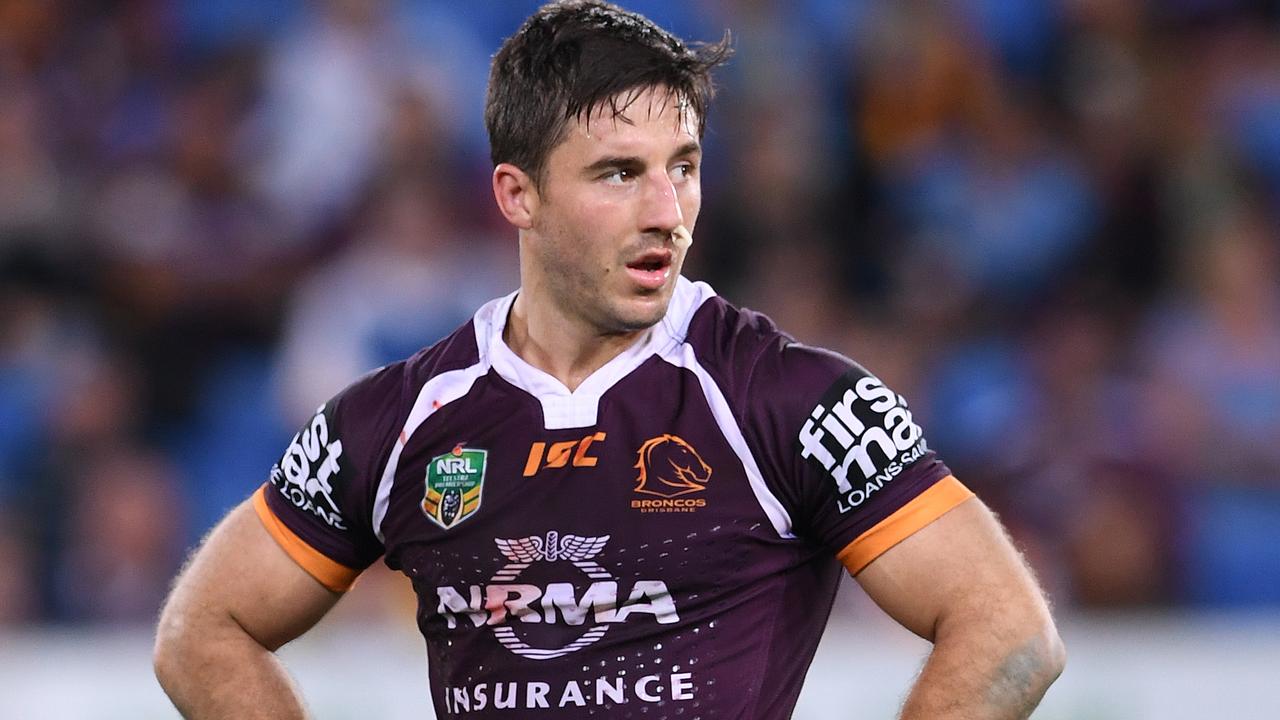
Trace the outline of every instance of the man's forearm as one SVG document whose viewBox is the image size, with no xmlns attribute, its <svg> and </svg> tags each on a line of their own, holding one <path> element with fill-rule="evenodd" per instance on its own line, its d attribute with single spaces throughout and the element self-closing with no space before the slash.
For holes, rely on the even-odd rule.
<svg viewBox="0 0 1280 720">
<path fill-rule="evenodd" d="M 155 660 L 156 675 L 165 691 L 184 718 L 191 720 L 203 720 L 216 718 L 302 720 L 306 715 L 301 699 L 285 669 L 276 656 L 238 628 L 226 628 L 213 632 L 187 631 L 165 637 L 164 630 L 158 639 Z"/>
<path fill-rule="evenodd" d="M 1049 687 L 1063 670 L 1064 652 L 1055 632 L 1040 633 L 1014 644 L 998 643 L 993 635 L 971 629 L 965 633 L 939 638 L 903 707 L 902 720 L 1018 720 L 1029 717 Z"/>
</svg>

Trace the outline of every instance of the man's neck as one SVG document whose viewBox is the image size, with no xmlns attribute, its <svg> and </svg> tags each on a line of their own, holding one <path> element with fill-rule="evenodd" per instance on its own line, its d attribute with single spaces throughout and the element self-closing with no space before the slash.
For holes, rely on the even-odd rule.
<svg viewBox="0 0 1280 720">
<path fill-rule="evenodd" d="M 555 311 L 549 303 L 539 303 L 529 300 L 523 290 L 516 298 L 509 313 L 502 337 L 511 350 L 524 361 L 557 379 L 572 392 L 590 375 L 631 346 L 646 330 L 623 333 L 601 333 Z"/>
</svg>

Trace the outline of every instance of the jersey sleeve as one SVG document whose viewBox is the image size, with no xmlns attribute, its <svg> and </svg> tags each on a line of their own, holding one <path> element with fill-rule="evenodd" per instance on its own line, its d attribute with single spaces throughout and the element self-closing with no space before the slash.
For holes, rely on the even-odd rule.
<svg viewBox="0 0 1280 720">
<path fill-rule="evenodd" d="M 839 354 L 799 344 L 783 336 L 766 348 L 755 361 L 747 386 L 752 419 L 750 431 L 762 453 L 763 472 L 790 512 L 795 533 L 828 547 L 854 575 L 885 551 L 972 496 L 929 447 L 904 398 L 864 368 Z"/>
<path fill-rule="evenodd" d="M 326 587 L 339 593 L 349 589 L 358 575 L 384 553 L 372 526 L 372 508 L 378 482 L 378 466 L 386 436 L 394 437 L 395 395 L 394 371 L 386 368 L 360 380 L 320 407 L 312 418 L 300 429 L 270 471 L 269 480 L 252 497 L 254 507 L 265 528 L 290 557 Z"/>
</svg>

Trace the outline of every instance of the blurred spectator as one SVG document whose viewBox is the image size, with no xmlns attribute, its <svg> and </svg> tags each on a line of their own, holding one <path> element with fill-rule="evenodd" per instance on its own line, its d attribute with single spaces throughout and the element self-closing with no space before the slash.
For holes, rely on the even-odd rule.
<svg viewBox="0 0 1280 720">
<path fill-rule="evenodd" d="M 1169 604 L 1175 596 L 1181 500 L 1176 480 L 1165 467 L 1140 453 L 1141 383 L 1123 339 L 1128 335 L 1127 318 L 1109 310 L 1114 305 L 1113 295 L 1074 289 L 1072 296 L 1052 302 L 1037 320 L 1031 335 L 1031 361 L 1037 393 L 1033 416 L 1026 420 L 1033 427 L 1031 442 L 1012 455 L 1011 484 L 1003 494 L 1023 530 L 1034 530 L 1042 550 L 1045 576 L 1063 583 L 1062 596 L 1084 606 L 1129 607 Z"/>
<path fill-rule="evenodd" d="M 1013 82 L 1021 84 L 1045 81 L 1058 38 L 1059 28 L 1056 15 L 1062 3 L 1051 3 L 1040 0 L 963 0 L 956 4 L 966 32 L 981 37 L 1006 68 Z M 1116 5 L 1129 4 L 1124 2 L 1111 2 Z"/>
<path fill-rule="evenodd" d="M 261 198 L 254 196 L 237 162 L 236 148 L 252 95 L 251 66 L 229 55 L 202 61 L 148 102 L 119 101 L 113 112 L 122 115 L 125 126 L 145 125 L 152 112 L 164 118 L 155 138 L 111 153 L 92 176 L 85 204 L 84 232 L 90 237 L 101 280 L 102 301 L 117 332 L 144 366 L 149 422 L 162 427 L 181 420 L 195 402 L 193 378 L 204 373 L 223 348 L 268 341 L 295 261 Z"/>
<path fill-rule="evenodd" d="M 883 165 L 935 146 L 950 130 L 975 124 L 977 118 L 989 105 L 999 86 L 983 47 L 972 42 L 969 36 L 956 33 L 954 9 L 939 3 L 908 2 L 881 4 L 872 18 L 874 32 L 867 31 L 868 39 L 854 69 L 861 79 L 858 114 L 855 118 L 858 134 L 874 162 Z"/>
<path fill-rule="evenodd" d="M 1083 168 L 1098 196 L 1099 217 L 1082 274 L 1113 292 L 1113 312 L 1131 315 L 1136 304 L 1147 302 L 1160 290 L 1169 271 L 1171 238 L 1162 199 L 1163 168 L 1172 115 L 1182 118 L 1191 113 L 1196 94 L 1180 59 L 1172 56 L 1173 49 L 1153 39 L 1141 3 L 1074 0 L 1063 5 L 1064 22 L 1072 31 L 1073 41 L 1061 49 L 1061 102 L 1069 120 L 1063 130 L 1077 149 Z"/>
<path fill-rule="evenodd" d="M 315 13 L 286 34 L 270 53 L 264 75 L 266 96 L 260 110 L 255 179 L 273 209 L 296 234 L 324 228 L 352 208 L 364 183 L 375 176 L 380 143 L 393 111 L 397 93 L 414 86 L 448 97 L 442 86 L 448 77 L 422 50 L 410 44 L 395 21 L 391 3 L 385 0 L 323 0 Z"/>
<path fill-rule="evenodd" d="M 42 113 L 39 98 L 27 84 L 6 79 L 0 64 L 0 158 L 4 158 L 0 165 L 0 249 L 23 231 L 30 232 L 59 230 L 64 228 L 64 183 L 39 133 Z"/>
<path fill-rule="evenodd" d="M 128 399 L 131 389 L 126 376 L 116 372 L 102 352 L 100 333 L 92 317 L 68 300 L 57 298 L 50 290 L 27 287 L 8 279 L 0 293 L 0 421 L 0 494 L 0 502 L 9 497 L 28 497 L 39 488 L 29 481 L 54 455 L 56 449 L 91 446 L 101 436 L 128 432 L 137 415 Z"/>
<path fill-rule="evenodd" d="M 776 23 L 780 5 L 768 0 L 740 0 L 712 6 L 719 13 L 707 22 L 712 27 L 731 27 L 736 48 L 734 60 L 726 67 L 723 82 L 729 87 L 712 113 L 751 118 L 751 122 L 710 124 L 704 186 L 707 200 L 698 237 L 701 250 L 691 256 L 694 271 L 745 304 L 754 304 L 757 293 L 777 295 L 772 289 L 753 285 L 785 284 L 770 270 L 770 262 L 759 255 L 775 245 L 793 250 L 797 244 L 825 241 L 820 213 L 822 178 L 840 162 L 839 154 L 824 152 L 825 129 L 831 114 L 824 105 L 822 77 L 812 72 L 819 48 L 793 29 L 806 23 L 802 9 L 797 8 L 796 26 Z M 723 141 L 738 150 L 725 152 L 714 144 Z M 799 253 L 814 257 L 807 248 Z"/>
<path fill-rule="evenodd" d="M 1179 552 L 1176 522 L 1180 520 L 1180 507 L 1162 471 L 1116 462 L 1100 462 L 1076 468 L 1070 480 L 1078 486 L 1065 517 L 1063 557 L 1070 589 L 1060 597 L 1069 597 L 1076 605 L 1089 608 L 1121 608 L 1164 607 L 1177 598 L 1179 576 L 1176 568 L 1183 560 Z"/>
<path fill-rule="evenodd" d="M 940 254 L 946 267 L 973 293 L 1004 303 L 1015 303 L 1036 297 L 1059 279 L 1079 255 L 1096 223 L 1096 201 L 1076 160 L 1043 129 L 1044 125 L 1030 108 L 1002 101 L 990 105 L 977 124 L 952 133 L 937 146 L 921 150 L 895 164 L 894 204 L 907 220 L 910 242 L 920 245 L 924 252 Z"/>
<path fill-rule="evenodd" d="M 318 406 L 358 376 L 384 364 L 404 358 L 446 336 L 475 312 L 488 299 L 512 291 L 518 284 L 515 241 L 498 246 L 483 235 L 456 236 L 468 230 L 450 224 L 449 197 L 435 176 L 421 176 L 390 179 L 373 194 L 364 218 L 349 249 L 300 283 L 285 325 L 281 348 L 286 412 L 293 426 L 306 420 Z"/>
<path fill-rule="evenodd" d="M 1274 439 L 1280 436 L 1280 264 L 1277 257 L 1277 224 L 1267 216 L 1221 212 L 1209 231 L 1187 247 L 1181 268 L 1184 292 L 1154 313 L 1142 350 L 1152 377 L 1149 398 L 1155 455 L 1165 460 L 1168 470 L 1188 483 L 1189 517 L 1183 530 L 1187 563 L 1183 570 L 1183 597 L 1198 603 L 1216 605 L 1280 603 L 1280 554 L 1268 529 L 1280 526 L 1280 453 Z"/>
<path fill-rule="evenodd" d="M 35 572 L 37 562 L 29 536 L 14 518 L 15 513 L 6 509 L 4 502 L 0 500 L 0 562 L 5 569 L 0 575 L 0 630 L 15 628 L 31 623 L 39 618 L 40 602 Z"/>
<path fill-rule="evenodd" d="M 1186 248 L 1181 269 L 1184 291 L 1154 313 L 1142 350 L 1153 375 L 1152 419 L 1157 429 L 1157 451 L 1185 476 L 1206 482 L 1260 485 L 1280 490 L 1280 449 L 1274 441 L 1280 434 L 1280 259 L 1276 243 L 1277 225 L 1267 217 L 1222 213 L 1211 231 Z"/>
<path fill-rule="evenodd" d="M 48 298 L 0 289 L 0 506 L 18 493 L 38 462 L 43 434 L 47 429 L 47 408 L 57 383 L 51 370 L 43 364 L 48 356 L 42 344 L 49 341 L 52 319 Z"/>
<path fill-rule="evenodd" d="M 184 509 L 173 472 L 163 459 L 148 451 L 121 445 L 92 458 L 73 475 L 67 512 L 69 521 L 66 550 L 57 568 L 57 601 L 65 619 L 120 624 L 148 624 L 153 622 L 184 552 Z"/>
</svg>

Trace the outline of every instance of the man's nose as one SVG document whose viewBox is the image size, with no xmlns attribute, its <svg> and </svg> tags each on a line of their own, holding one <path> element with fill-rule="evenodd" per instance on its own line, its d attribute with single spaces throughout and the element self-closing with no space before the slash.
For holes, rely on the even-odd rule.
<svg viewBox="0 0 1280 720">
<path fill-rule="evenodd" d="M 642 221 L 644 230 L 669 235 L 678 227 L 685 224 L 679 198 L 675 185 L 665 172 L 651 174 L 646 182 Z"/>
</svg>

